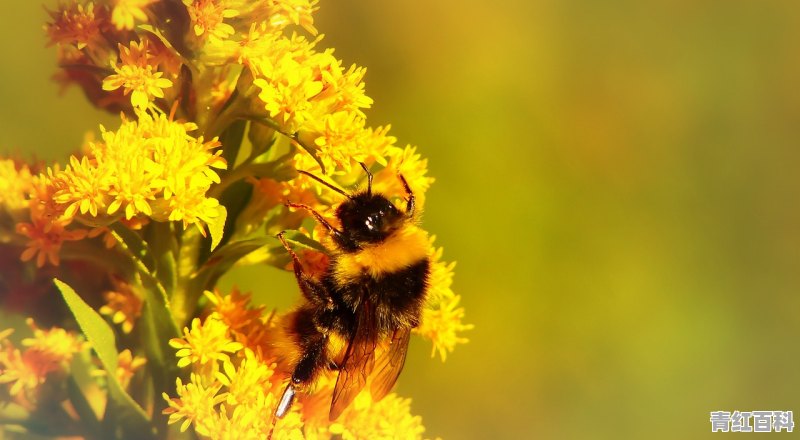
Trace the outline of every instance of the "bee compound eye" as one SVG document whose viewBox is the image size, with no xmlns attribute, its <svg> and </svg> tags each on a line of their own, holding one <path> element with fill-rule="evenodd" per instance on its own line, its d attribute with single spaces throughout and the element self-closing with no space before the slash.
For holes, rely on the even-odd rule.
<svg viewBox="0 0 800 440">
<path fill-rule="evenodd" d="M 373 231 L 377 230 L 379 225 L 380 221 L 379 217 L 375 215 L 369 215 L 365 220 L 365 225 L 368 231 Z"/>
</svg>

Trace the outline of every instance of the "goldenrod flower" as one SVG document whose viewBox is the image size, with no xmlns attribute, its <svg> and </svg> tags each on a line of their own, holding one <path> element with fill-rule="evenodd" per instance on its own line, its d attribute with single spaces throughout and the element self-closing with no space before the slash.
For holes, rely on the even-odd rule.
<svg viewBox="0 0 800 440">
<path fill-rule="evenodd" d="M 353 162 L 367 162 L 382 155 L 384 151 L 374 151 L 371 144 L 367 142 L 367 134 L 364 128 L 365 119 L 353 113 L 343 111 L 327 115 L 315 122 L 311 122 L 304 127 L 304 131 L 300 133 L 300 138 L 318 149 L 318 154 L 326 169 L 342 169 L 349 172 Z"/>
<path fill-rule="evenodd" d="M 128 349 L 125 349 L 120 352 L 118 356 L 116 376 L 123 388 L 127 388 L 133 375 L 146 364 L 146 359 L 138 356 L 133 356 L 132 352 Z"/>
<path fill-rule="evenodd" d="M 66 208 L 68 213 L 78 212 L 95 218 L 82 220 L 90 224 L 107 224 L 118 211 L 122 211 L 127 221 L 140 214 L 159 221 L 182 221 L 185 225 L 206 223 L 218 215 L 218 201 L 205 196 L 211 185 L 220 180 L 213 168 L 225 168 L 226 164 L 219 154 L 210 151 L 220 144 L 215 140 L 205 142 L 202 137 L 196 138 L 188 134 L 197 128 L 194 124 L 171 121 L 163 114 L 152 115 L 147 112 L 140 112 L 138 121 L 125 120 L 117 131 L 102 130 L 102 142 L 90 143 L 90 154 L 79 161 L 75 158 L 71 159 L 70 166 L 63 171 L 54 173 L 52 187 L 58 188 L 53 199 Z"/>
<path fill-rule="evenodd" d="M 183 0 L 184 5 L 186 5 L 195 35 L 199 37 L 211 37 L 223 39 L 233 34 L 235 30 L 230 24 L 224 23 L 224 19 L 235 17 L 240 13 L 237 10 L 228 8 L 226 0 Z"/>
<path fill-rule="evenodd" d="M 83 3 L 73 2 L 62 10 L 49 12 L 53 22 L 46 25 L 46 29 L 51 43 L 66 44 L 73 44 L 78 50 L 87 47 L 93 48 L 103 40 L 102 34 L 107 26 L 107 11 L 104 6 L 95 6 L 94 2 Z"/>
<path fill-rule="evenodd" d="M 281 29 L 289 24 L 300 25 L 313 35 L 317 34 L 317 30 L 313 25 L 313 19 L 312 15 L 317 9 L 317 0 L 267 0 L 265 9 L 268 11 L 270 24 L 275 27 Z"/>
<path fill-rule="evenodd" d="M 263 306 L 252 308 L 250 306 L 251 293 L 241 293 L 236 287 L 227 295 L 222 295 L 218 290 L 212 291 L 204 291 L 205 295 L 214 307 L 215 312 L 226 325 L 233 334 L 240 334 L 245 331 L 252 325 L 261 325 L 260 319 L 265 311 Z"/>
<path fill-rule="evenodd" d="M 286 54 L 271 65 L 268 78 L 257 78 L 253 83 L 262 90 L 258 96 L 264 103 L 270 117 L 276 120 L 286 132 L 293 133 L 312 116 L 313 105 L 310 100 L 323 90 L 323 83 L 315 79 L 313 69 L 296 61 L 290 54 Z M 264 63 L 259 67 L 266 71 Z"/>
<path fill-rule="evenodd" d="M 120 45 L 120 63 L 112 63 L 115 74 L 110 75 L 103 80 L 102 89 L 108 91 L 112 91 L 122 87 L 126 96 L 130 94 L 132 107 L 144 109 L 156 98 L 164 98 L 164 90 L 173 86 L 172 81 L 163 77 L 163 72 L 157 71 L 157 66 L 149 63 L 150 58 L 147 53 L 145 43 L 131 42 L 130 48 Z"/>
<path fill-rule="evenodd" d="M 28 195 L 33 191 L 33 176 L 30 169 L 26 164 L 20 163 L 11 159 L 4 159 L 0 161 L 0 213 L 4 211 L 8 215 L 14 220 L 18 221 L 23 219 L 24 215 L 23 211 L 28 207 Z"/>
<path fill-rule="evenodd" d="M 31 223 L 19 223 L 16 229 L 17 233 L 24 235 L 28 238 L 27 247 L 20 256 L 23 261 L 28 261 L 36 257 L 36 263 L 37 267 L 43 267 L 46 261 L 55 266 L 59 265 L 60 260 L 59 253 L 64 242 L 71 241 L 80 240 L 87 236 L 87 231 L 82 229 L 74 230 L 70 230 L 66 229 L 65 225 L 62 221 L 49 222 L 46 220 L 35 220 Z"/>
<path fill-rule="evenodd" d="M 465 313 L 463 308 L 458 306 L 461 297 L 457 295 L 442 300 L 434 308 L 428 308 L 423 311 L 422 322 L 417 331 L 421 335 L 431 340 L 433 343 L 431 354 L 433 357 L 438 352 L 444 362 L 448 353 L 452 352 L 457 344 L 469 342 L 467 338 L 460 336 L 460 332 L 470 330 L 474 326 L 461 323 Z"/>
<path fill-rule="evenodd" d="M 225 388 L 225 392 L 220 395 L 226 398 L 224 402 L 232 407 L 239 405 L 253 406 L 264 400 L 273 387 L 272 378 L 274 371 L 274 365 L 267 364 L 264 360 L 258 358 L 250 348 L 243 349 L 244 355 L 235 367 L 232 363 L 225 363 L 222 373 L 217 375 L 217 379 Z"/>
<path fill-rule="evenodd" d="M 184 338 L 177 338 L 170 340 L 169 344 L 179 351 L 175 354 L 179 357 L 178 366 L 182 368 L 192 364 L 196 364 L 196 370 L 204 373 L 217 371 L 218 367 L 217 362 L 230 363 L 230 355 L 243 348 L 243 344 L 230 340 L 229 329 L 220 319 L 218 315 L 212 314 L 203 321 L 198 318 L 194 319 L 191 324 L 191 329 L 184 328 Z"/>
<path fill-rule="evenodd" d="M 104 315 L 109 316 L 114 324 L 120 324 L 123 332 L 127 334 L 131 332 L 141 313 L 143 302 L 135 293 L 131 285 L 116 277 L 112 277 L 112 283 L 115 290 L 109 290 L 103 293 L 105 304 L 99 308 L 99 312 Z"/>
<path fill-rule="evenodd" d="M 424 208 L 426 199 L 425 194 L 435 179 L 427 175 L 427 159 L 423 159 L 421 155 L 416 151 L 416 147 L 408 146 L 402 148 L 389 144 L 385 149 L 388 160 L 385 168 L 376 174 L 373 185 L 376 190 L 386 194 L 404 197 L 405 191 L 397 174 L 402 175 L 415 195 L 417 207 L 421 212 Z M 381 137 L 377 133 L 376 138 Z M 389 140 L 394 141 L 394 137 Z"/>
<path fill-rule="evenodd" d="M 62 328 L 54 327 L 49 330 L 43 330 L 38 327 L 30 317 L 26 321 L 33 332 L 33 336 L 22 340 L 22 345 L 28 348 L 26 349 L 37 353 L 42 366 L 46 370 L 51 369 L 55 370 L 60 366 L 64 366 L 68 365 L 74 354 L 84 349 L 87 345 L 85 341 L 73 334 L 68 332 Z"/>
<path fill-rule="evenodd" d="M 415 329 L 416 333 L 430 340 L 433 344 L 431 356 L 433 356 L 438 352 L 444 362 L 448 353 L 452 352 L 457 344 L 469 341 L 459 333 L 472 329 L 473 325 L 463 324 L 464 309 L 457 306 L 461 298 L 451 290 L 454 263 L 445 263 L 441 261 L 442 247 L 434 250 L 431 260 L 432 262 L 428 293 L 420 325 Z M 436 237 L 431 237 L 432 244 Z"/>
<path fill-rule="evenodd" d="M 143 367 L 146 363 L 146 358 L 135 356 L 132 353 L 129 349 L 124 349 L 117 355 L 117 368 L 115 374 L 117 380 L 123 388 L 128 388 L 131 380 L 135 373 Z M 91 372 L 93 377 L 103 377 L 107 375 L 106 370 L 95 370 Z"/>
<path fill-rule="evenodd" d="M 169 424 L 183 420 L 180 429 L 183 433 L 194 422 L 196 432 L 202 435 L 210 436 L 212 429 L 209 428 L 214 425 L 214 421 L 217 417 L 216 405 L 224 400 L 224 396 L 216 395 L 223 384 L 217 383 L 208 386 L 204 386 L 196 374 L 192 373 L 190 382 L 184 385 L 179 377 L 176 382 L 177 398 L 170 398 L 165 392 L 162 397 L 168 401 L 169 407 L 163 412 L 169 415 Z"/>
<path fill-rule="evenodd" d="M 379 402 L 373 402 L 368 392 L 362 392 L 354 401 L 350 409 L 343 414 L 341 419 L 334 423 L 328 428 L 330 433 L 339 436 L 344 440 L 371 439 L 380 440 L 403 439 L 420 439 L 425 430 L 420 417 L 410 415 L 410 406 L 411 400 L 402 398 L 393 393 L 388 395 Z"/>
<path fill-rule="evenodd" d="M 29 406 L 35 402 L 39 388 L 51 374 L 66 372 L 74 355 L 87 347 L 87 343 L 75 335 L 61 328 L 54 327 L 49 330 L 43 330 L 37 327 L 30 317 L 26 322 L 33 332 L 33 336 L 22 340 L 22 346 L 26 347 L 22 352 L 7 339 L 11 332 L 8 330 L 0 332 L 0 343 L 3 347 L 0 351 L 0 384 L 11 384 L 8 392 L 16 401 L 24 406 Z"/>
<path fill-rule="evenodd" d="M 113 0 L 113 7 L 111 15 L 111 21 L 118 30 L 133 30 L 136 22 L 147 22 L 147 15 L 144 9 L 157 0 Z"/>
<path fill-rule="evenodd" d="M 97 172 L 97 167 L 85 156 L 79 160 L 76 156 L 72 156 L 69 163 L 64 172 L 59 175 L 65 188 L 69 188 L 69 192 L 62 190 L 54 194 L 54 200 L 58 203 L 65 205 L 64 216 L 71 218 L 77 213 L 88 214 L 93 217 L 97 217 L 101 210 L 106 210 L 109 201 L 110 177 L 107 173 Z"/>
<path fill-rule="evenodd" d="M 41 374 L 41 371 L 37 369 L 37 364 L 25 358 L 22 352 L 7 341 L 0 350 L 0 385 L 11 384 L 8 388 L 7 392 L 16 402 L 24 407 L 30 407 L 34 404 L 39 386 L 46 380 L 46 374 Z"/>
</svg>

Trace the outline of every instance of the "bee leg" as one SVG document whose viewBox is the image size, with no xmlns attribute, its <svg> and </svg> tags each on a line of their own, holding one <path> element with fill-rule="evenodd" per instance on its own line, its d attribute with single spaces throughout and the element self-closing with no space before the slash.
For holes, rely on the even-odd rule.
<svg viewBox="0 0 800 440">
<path fill-rule="evenodd" d="M 292 405 L 296 394 L 296 390 L 293 383 L 291 381 L 285 389 L 283 394 L 277 407 L 274 415 L 278 418 L 283 418 L 288 412 Z"/>
<path fill-rule="evenodd" d="M 406 180 L 401 174 L 397 174 L 402 183 L 406 193 L 408 197 L 407 200 L 406 213 L 407 217 L 412 218 L 414 214 L 415 208 L 415 197 Z"/>
<path fill-rule="evenodd" d="M 357 244 L 354 243 L 340 231 L 334 227 L 320 214 L 308 205 L 286 201 L 285 206 L 298 209 L 303 209 L 311 213 L 317 221 L 327 229 L 336 242 L 341 243 L 346 247 L 354 248 L 358 248 Z"/>
<path fill-rule="evenodd" d="M 296 279 L 303 295 L 309 302 L 316 303 L 330 304 L 332 301 L 323 286 L 305 273 L 303 270 L 302 264 L 296 254 L 284 238 L 285 230 L 276 235 L 293 260 L 293 268 Z"/>
<path fill-rule="evenodd" d="M 291 407 L 298 389 L 302 389 L 316 378 L 318 373 L 328 364 L 325 356 L 328 336 L 318 330 L 314 322 L 314 310 L 310 308 L 300 308 L 291 324 L 292 333 L 298 337 L 297 343 L 300 347 L 301 353 L 300 359 L 294 369 L 290 380 L 275 411 L 275 417 L 280 418 L 284 417 Z"/>
<path fill-rule="evenodd" d="M 332 234 L 337 236 L 342 234 L 341 232 L 335 228 L 320 214 L 315 210 L 306 204 L 296 203 L 290 201 L 286 201 L 285 204 L 288 207 L 299 209 L 303 209 L 307 211 L 312 214 L 317 221 L 328 229 Z"/>
</svg>

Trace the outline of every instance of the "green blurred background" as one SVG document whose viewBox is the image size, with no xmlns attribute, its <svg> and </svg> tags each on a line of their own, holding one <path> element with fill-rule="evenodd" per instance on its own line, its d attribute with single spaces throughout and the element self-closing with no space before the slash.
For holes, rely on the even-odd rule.
<svg viewBox="0 0 800 440">
<path fill-rule="evenodd" d="M 424 224 L 445 248 L 445 259 L 458 261 L 454 286 L 476 328 L 445 364 L 429 357 L 429 343 L 414 339 L 398 391 L 413 398 L 413 412 L 422 415 L 428 435 L 454 439 L 710 438 L 710 410 L 800 410 L 800 377 L 797 373 L 800 327 L 800 175 L 800 5 L 795 1 L 567 1 L 323 0 L 316 24 L 341 59 L 368 67 L 367 92 L 377 102 L 368 115 L 372 125 L 391 123 L 401 143 L 418 144 L 438 182 L 429 192 Z M 49 78 L 55 71 L 54 49 L 45 49 L 41 26 L 47 15 L 35 0 L 17 3 L 0 17 L 0 152 L 34 152 L 45 159 L 63 159 L 99 121 L 114 128 L 117 118 L 94 111 L 74 88 L 61 95 Z M 227 280 L 261 292 L 268 281 L 288 295 L 268 301 L 288 308 L 297 294 L 292 275 L 258 267 Z"/>
</svg>

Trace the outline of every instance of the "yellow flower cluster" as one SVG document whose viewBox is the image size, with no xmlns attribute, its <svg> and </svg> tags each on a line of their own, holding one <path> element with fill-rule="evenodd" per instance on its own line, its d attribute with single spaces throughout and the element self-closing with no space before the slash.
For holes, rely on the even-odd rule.
<svg viewBox="0 0 800 440">
<path fill-rule="evenodd" d="M 286 355 L 278 318 L 263 313 L 264 307 L 250 307 L 250 295 L 235 291 L 225 297 L 216 292 L 205 292 L 212 306 L 210 314 L 203 321 L 196 319 L 183 332 L 183 337 L 172 340 L 170 344 L 178 348 L 179 366 L 191 367 L 190 381 L 186 383 L 178 379 L 176 385 L 177 398 L 164 393 L 170 407 L 165 410 L 171 424 L 181 422 L 182 432 L 192 425 L 201 436 L 217 439 L 237 438 L 262 439 L 272 433 L 274 439 L 328 439 L 337 437 L 349 439 L 420 439 L 425 431 L 420 417 L 410 414 L 410 400 L 391 394 L 378 402 L 373 401 L 368 390 L 363 391 L 335 423 L 328 420 L 328 409 L 335 376 L 321 378 L 313 394 L 298 396 L 298 401 L 284 418 L 276 420 L 273 416 L 289 374 L 282 362 Z"/>
<path fill-rule="evenodd" d="M 63 375 L 67 373 L 73 356 L 87 348 L 87 344 L 81 337 L 68 332 L 60 328 L 53 328 L 49 330 L 41 330 L 29 317 L 27 324 L 33 332 L 33 336 L 23 339 L 21 343 L 24 349 L 18 348 L 8 339 L 14 329 L 0 330 L 0 387 L 6 385 L 8 394 L 15 403 L 27 408 L 35 407 L 42 386 L 50 376 Z"/>
<path fill-rule="evenodd" d="M 120 63 L 112 63 L 115 73 L 105 78 L 102 85 L 103 90 L 110 91 L 123 87 L 125 95 L 130 94 L 132 107 L 145 109 L 156 98 L 165 98 L 163 89 L 171 88 L 173 84 L 171 80 L 163 77 L 164 72 L 158 71 L 158 60 L 152 51 L 148 50 L 149 40 L 145 39 L 140 43 L 134 42 L 128 47 L 120 45 L 119 51 Z"/>
<path fill-rule="evenodd" d="M 211 185 L 219 181 L 219 177 L 214 170 L 227 168 L 220 151 L 212 152 L 220 143 L 215 140 L 207 141 L 189 134 L 197 128 L 193 123 L 180 123 L 169 119 L 166 115 L 142 111 L 137 114 L 138 120 L 125 120 L 117 131 L 102 130 L 102 141 L 89 143 L 89 152 L 80 158 L 73 155 L 64 170 L 50 169 L 33 180 L 28 193 L 31 221 L 18 223 L 17 232 L 29 238 L 28 247 L 22 255 L 22 260 L 28 260 L 37 255 L 37 265 L 41 266 L 47 261 L 58 266 L 60 246 L 66 241 L 80 240 L 92 234 L 79 226 L 102 227 L 122 219 L 130 220 L 137 216 L 144 216 L 159 221 L 182 221 L 185 227 L 194 223 L 204 233 L 204 225 L 218 217 L 222 209 L 217 200 L 206 195 Z M 15 172 L 24 178 L 18 186 L 24 186 L 27 169 L 23 168 Z M 11 207 L 19 204 L 19 197 L 12 192 L 9 197 L 17 197 Z M 11 168 L 6 160 L 5 167 Z"/>
<path fill-rule="evenodd" d="M 63 216 L 71 217 L 77 214 L 90 217 L 85 219 L 86 223 L 108 222 L 119 212 L 128 220 L 140 214 L 158 221 L 182 221 L 184 225 L 195 224 L 199 226 L 218 216 L 218 201 L 205 195 L 213 183 L 219 182 L 219 177 L 213 168 L 226 169 L 226 162 L 220 157 L 221 151 L 212 152 L 220 143 L 215 139 L 205 143 L 202 136 L 196 138 L 189 134 L 197 128 L 195 124 L 172 121 L 165 115 L 140 112 L 136 121 L 125 120 L 117 131 L 102 131 L 102 142 L 91 143 L 89 154 L 80 159 L 73 156 L 65 171 L 53 173 L 52 184 L 58 190 L 53 194 L 56 204 L 65 207 Z"/>
<path fill-rule="evenodd" d="M 106 303 L 100 307 L 98 311 L 103 315 L 110 317 L 111 321 L 121 326 L 123 333 L 127 334 L 131 333 L 136 322 L 141 314 L 143 303 L 141 299 L 136 293 L 134 287 L 118 277 L 111 277 L 113 288 L 102 293 Z"/>
<path fill-rule="evenodd" d="M 415 329 L 416 333 L 433 342 L 432 357 L 438 352 L 443 362 L 446 358 L 447 354 L 453 351 L 457 344 L 466 343 L 467 339 L 461 336 L 461 332 L 472 329 L 473 325 L 463 324 L 464 309 L 458 306 L 461 297 L 452 291 L 451 287 L 455 262 L 445 263 L 441 261 L 442 248 L 437 248 L 433 253 L 428 295 L 421 322 L 419 327 Z M 432 244 L 435 237 L 431 237 Z"/>
</svg>

